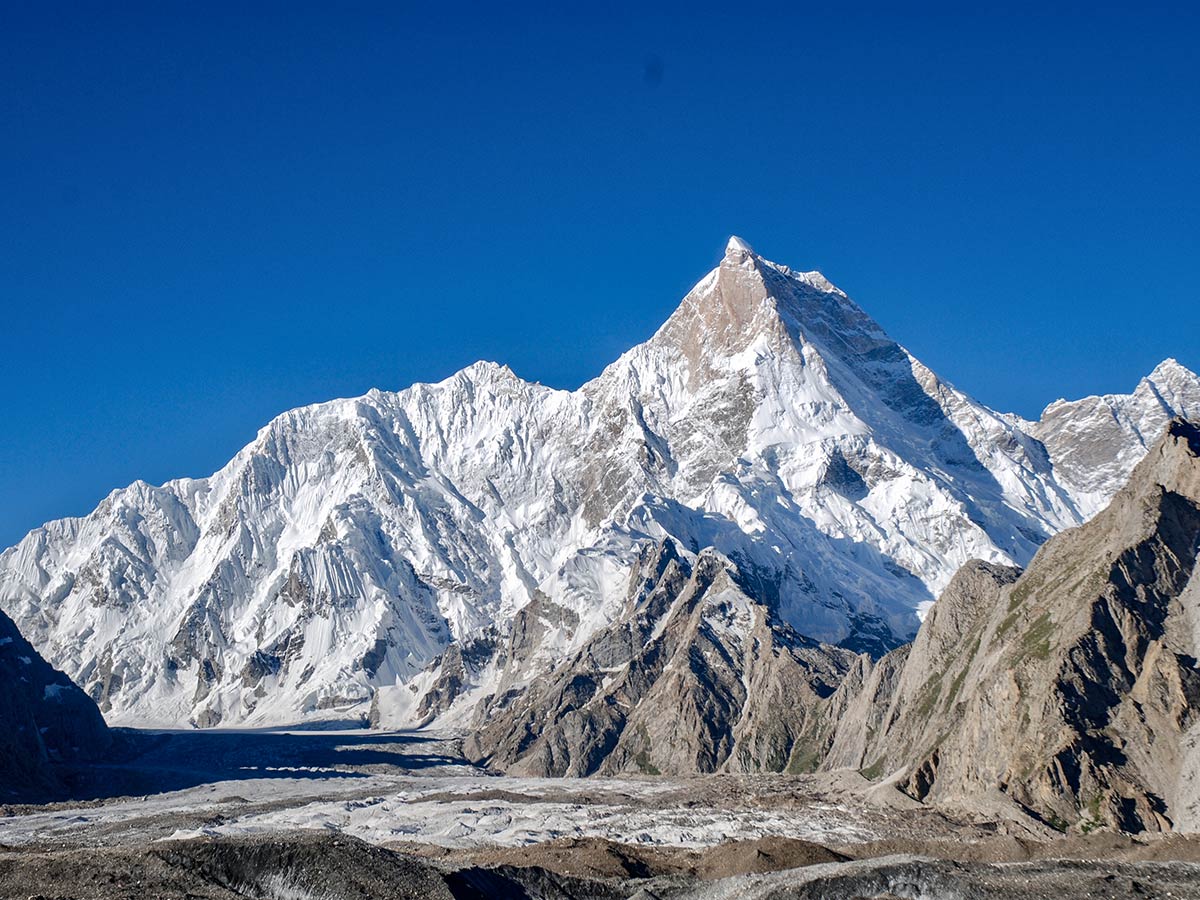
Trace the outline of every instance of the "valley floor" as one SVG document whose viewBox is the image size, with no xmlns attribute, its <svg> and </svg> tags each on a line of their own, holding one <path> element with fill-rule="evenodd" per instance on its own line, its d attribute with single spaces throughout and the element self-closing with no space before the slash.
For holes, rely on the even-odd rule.
<svg viewBox="0 0 1200 900">
<path fill-rule="evenodd" d="M 670 778 L 536 779 L 492 775 L 463 761 L 455 738 L 439 734 L 317 730 L 124 731 L 119 732 L 120 761 L 74 773 L 80 800 L 36 806 L 0 806 L 0 897 L 253 896 L 318 900 L 383 896 L 480 897 L 1028 897 L 1139 896 L 1200 898 L 1200 842 L 1177 837 L 1142 842 L 1114 834 L 1061 839 L 1025 820 L 979 814 L 956 817 L 921 806 L 854 773 Z"/>
</svg>

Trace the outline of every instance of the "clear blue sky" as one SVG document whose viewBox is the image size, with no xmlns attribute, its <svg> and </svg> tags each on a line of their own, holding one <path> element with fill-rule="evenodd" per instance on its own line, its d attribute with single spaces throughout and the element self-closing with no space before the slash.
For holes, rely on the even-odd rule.
<svg viewBox="0 0 1200 900">
<path fill-rule="evenodd" d="M 6 4 L 0 16 L 0 547 L 47 519 L 86 512 L 114 486 L 213 472 L 277 412 L 305 403 L 440 378 L 481 357 L 509 363 L 522 377 L 573 388 L 652 331 L 717 259 L 729 233 L 743 234 L 764 255 L 799 268 L 820 268 L 938 373 L 992 406 L 1032 416 L 1056 397 L 1129 389 L 1164 356 L 1200 367 L 1200 19 L 1186 6 L 1011 6 L 768 6 L 726 2 L 645 9 L 640 5 L 485 6 L 242 4 Z"/>
</svg>

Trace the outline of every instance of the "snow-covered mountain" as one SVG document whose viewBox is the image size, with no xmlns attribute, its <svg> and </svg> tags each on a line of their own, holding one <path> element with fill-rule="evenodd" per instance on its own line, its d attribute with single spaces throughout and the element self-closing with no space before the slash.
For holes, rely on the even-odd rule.
<svg viewBox="0 0 1200 900">
<path fill-rule="evenodd" d="M 1053 404 L 1037 424 L 991 411 L 936 377 L 818 272 L 801 273 L 763 259 L 734 237 L 718 267 L 701 280 L 657 333 L 575 392 L 525 382 L 503 366 L 480 362 L 441 382 L 320 404 L 285 413 L 212 477 L 116 490 L 88 517 L 49 522 L 0 555 L 0 605 L 51 662 L 84 687 L 115 722 L 273 723 L 364 713 L 377 693 L 404 719 L 411 691 L 398 691 L 449 646 L 506 635 L 517 624 L 528 632 L 520 660 L 506 660 L 505 683 L 529 679 L 583 644 L 622 611 L 630 571 L 647 543 L 669 537 L 694 556 L 708 546 L 734 563 L 763 603 L 803 635 L 879 652 L 913 635 L 922 612 L 968 558 L 1024 565 L 1046 538 L 1101 508 L 1174 415 L 1200 416 L 1200 378 L 1172 362 L 1162 364 L 1129 396 Z"/>
<path fill-rule="evenodd" d="M 1163 434 L 1165 417 L 1178 410 L 1193 418 L 1197 407 L 1197 376 L 1173 359 L 1167 359 L 1139 383 L 1132 394 L 1096 396 L 1076 401 L 1058 400 L 1045 409 L 1039 422 L 1027 430 L 1042 441 L 1050 454 L 1058 481 L 1069 490 L 1080 513 L 1089 518 L 1107 505 L 1114 492 L 1114 485 L 1123 487 L 1136 465 Z"/>
</svg>

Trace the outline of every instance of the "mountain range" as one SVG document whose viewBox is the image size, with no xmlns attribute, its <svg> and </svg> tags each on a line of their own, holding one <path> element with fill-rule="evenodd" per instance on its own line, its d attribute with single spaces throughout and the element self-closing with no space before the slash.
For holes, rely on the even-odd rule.
<svg viewBox="0 0 1200 900">
<path fill-rule="evenodd" d="M 1088 521 L 1107 506 L 1176 415 L 1200 419 L 1200 378 L 1169 359 L 1127 394 L 1055 402 L 1037 422 L 990 410 L 932 373 L 825 277 L 767 261 L 733 237 L 717 267 L 697 283 L 659 331 L 574 392 L 523 381 L 505 366 L 479 362 L 439 383 L 318 404 L 283 413 L 213 476 L 117 489 L 87 516 L 49 522 L 0 555 L 0 606 L 48 661 L 72 677 L 116 724 L 287 724 L 319 718 L 362 719 L 393 725 L 469 721 L 484 710 L 542 716 L 550 699 L 539 695 L 566 661 L 586 654 L 596 665 L 597 690 L 615 705 L 655 689 L 689 696 L 702 719 L 713 701 L 745 709 L 747 696 L 810 707 L 867 665 L 911 640 L 937 598 L 970 559 L 995 568 L 1027 566 L 1050 537 Z M 561 751 L 579 742 L 546 733 L 534 769 L 582 771 L 634 765 L 711 768 L 730 758 L 790 763 L 797 734 L 781 734 L 765 706 L 706 751 L 687 735 L 664 751 L 658 721 L 623 722 L 606 751 L 585 764 Z M 700 639 L 728 657 L 719 679 L 683 673 Z M 657 641 L 660 656 L 641 660 L 642 682 L 621 665 Z M 477 749 L 490 756 L 513 737 L 498 730 Z M 743 687 L 715 700 L 704 688 L 737 681 Z M 737 649 L 713 630 L 724 620 Z M 670 647 L 690 649 L 672 664 Z"/>
<path fill-rule="evenodd" d="M 546 675 L 483 700 L 464 746 L 476 761 L 517 774 L 544 776 L 856 770 L 883 790 L 1004 820 L 1017 808 L 1058 830 L 1195 831 L 1200 815 L 1197 782 L 1200 694 L 1200 425 L 1176 418 L 1107 507 L 1086 523 L 1047 540 L 1026 569 L 971 560 L 957 572 L 910 642 L 878 659 L 800 636 L 757 600 L 754 581 L 710 549 L 690 564 L 670 538 L 644 554 L 630 581 L 624 613 Z"/>
</svg>

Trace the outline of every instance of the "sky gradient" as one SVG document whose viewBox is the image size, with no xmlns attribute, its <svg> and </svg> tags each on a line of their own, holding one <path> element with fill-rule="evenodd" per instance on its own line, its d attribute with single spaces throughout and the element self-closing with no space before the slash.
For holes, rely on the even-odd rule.
<svg viewBox="0 0 1200 900">
<path fill-rule="evenodd" d="M 1033 417 L 1052 399 L 1129 390 L 1165 356 L 1200 368 L 1200 83 L 1194 62 L 1200 23 L 1194 8 L 1142 4 L 1123 12 L 1079 4 L 1034 11 L 860 5 L 843 12 L 764 5 L 686 3 L 649 12 L 634 4 L 581 13 L 559 6 L 471 7 L 268 4 L 249 14 L 233 6 L 131 5 L 114 14 L 95 5 L 8 4 L 0 15 L 0 322 L 0 547 L 51 517 L 84 514 L 116 486 L 213 472 L 277 413 L 306 403 L 440 379 L 480 357 L 506 363 L 527 379 L 574 388 L 660 325 L 690 286 L 717 262 L 728 234 L 742 234 L 765 256 L 801 269 L 820 269 L 937 373 L 992 407 Z"/>
</svg>

